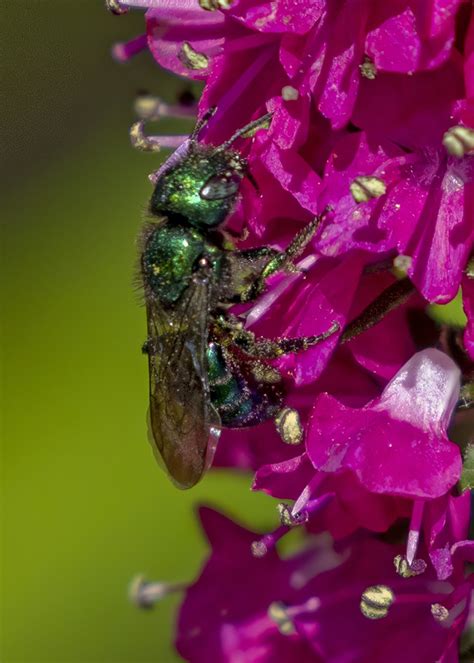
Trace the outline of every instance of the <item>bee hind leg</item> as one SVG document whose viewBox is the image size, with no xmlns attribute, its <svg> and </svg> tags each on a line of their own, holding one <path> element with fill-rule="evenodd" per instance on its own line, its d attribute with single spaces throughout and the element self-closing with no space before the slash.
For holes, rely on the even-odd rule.
<svg viewBox="0 0 474 663">
<path fill-rule="evenodd" d="M 322 342 L 339 331 L 340 325 L 335 321 L 328 330 L 318 335 L 290 338 L 265 339 L 261 338 L 256 338 L 253 333 L 240 328 L 235 330 L 233 339 L 236 345 L 249 355 L 256 358 L 263 359 L 275 359 L 287 354 L 303 351 Z"/>
</svg>

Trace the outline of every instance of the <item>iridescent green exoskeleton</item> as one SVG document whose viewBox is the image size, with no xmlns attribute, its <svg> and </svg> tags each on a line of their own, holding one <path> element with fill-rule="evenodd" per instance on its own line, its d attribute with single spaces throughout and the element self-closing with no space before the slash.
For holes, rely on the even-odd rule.
<svg viewBox="0 0 474 663">
<path fill-rule="evenodd" d="M 246 175 L 246 162 L 230 146 L 237 137 L 255 131 L 270 120 L 269 115 L 247 125 L 221 146 L 202 145 L 197 140 L 198 127 L 184 147 L 162 169 L 156 181 L 150 204 L 151 219 L 146 225 L 140 238 L 140 267 L 147 313 L 148 338 L 142 349 L 148 354 L 150 389 L 149 425 L 152 445 L 174 481 L 180 488 L 188 488 L 196 484 L 211 461 L 219 428 L 252 426 L 273 417 L 285 442 L 296 443 L 302 439 L 297 412 L 283 407 L 284 396 L 281 375 L 269 362 L 285 353 L 299 351 L 323 340 L 336 331 L 337 325 L 319 336 L 296 339 L 258 339 L 243 327 L 243 322 L 228 313 L 229 306 L 238 302 L 251 301 L 263 291 L 267 277 L 279 270 L 289 268 L 314 234 L 318 224 L 318 218 L 297 235 L 286 251 L 279 252 L 269 247 L 240 251 L 233 249 L 220 229 L 236 202 L 241 181 Z"/>
</svg>

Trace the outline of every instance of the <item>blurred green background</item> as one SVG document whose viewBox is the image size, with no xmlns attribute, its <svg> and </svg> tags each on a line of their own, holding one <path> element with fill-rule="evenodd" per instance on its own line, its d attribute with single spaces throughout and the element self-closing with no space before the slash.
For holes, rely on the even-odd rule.
<svg viewBox="0 0 474 663">
<path fill-rule="evenodd" d="M 118 18 L 108 14 L 99 0 L 3 0 L 0 10 L 3 46 L 0 66 L 2 89 L 2 151 L 0 184 L 2 199 L 2 304 L 3 438 L 1 471 L 2 503 L 1 663 L 129 663 L 178 661 L 172 646 L 173 622 L 179 596 L 166 600 L 150 612 L 137 611 L 127 600 L 127 582 L 138 572 L 163 580 L 192 580 L 207 552 L 192 510 L 197 502 L 212 502 L 240 515 L 256 527 L 267 526 L 274 513 L 265 497 L 249 493 L 249 479 L 218 472 L 206 478 L 195 490 L 185 493 L 176 490 L 156 465 L 146 438 L 145 415 L 147 396 L 146 364 L 139 350 L 145 334 L 144 311 L 132 286 L 135 256 L 135 238 L 151 187 L 146 177 L 158 164 L 157 156 L 135 153 L 129 145 L 127 131 L 133 119 L 131 108 L 136 92 L 143 87 L 171 101 L 184 89 L 183 83 L 159 71 L 147 53 L 122 66 L 110 58 L 111 45 L 143 31 L 143 17 L 139 12 Z"/>
</svg>

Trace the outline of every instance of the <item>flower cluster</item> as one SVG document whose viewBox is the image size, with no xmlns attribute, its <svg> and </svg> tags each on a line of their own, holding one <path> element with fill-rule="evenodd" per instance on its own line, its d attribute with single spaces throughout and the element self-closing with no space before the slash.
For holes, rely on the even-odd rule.
<svg viewBox="0 0 474 663">
<path fill-rule="evenodd" d="M 217 465 L 254 471 L 253 488 L 279 498 L 280 524 L 274 532 L 256 536 L 216 512 L 202 509 L 200 519 L 213 550 L 198 580 L 187 589 L 178 622 L 177 649 L 186 660 L 266 663 L 294 661 L 363 662 L 455 662 L 471 644 L 474 615 L 472 604 L 474 541 L 470 541 L 473 423 L 469 416 L 474 378 L 474 9 L 468 0 L 110 0 L 116 12 L 146 7 L 146 33 L 114 49 L 122 61 L 147 48 L 162 68 L 205 85 L 197 108 L 154 103 L 154 116 L 203 114 L 212 107 L 218 108 L 200 134 L 204 143 L 219 145 L 244 124 L 271 112 L 270 126 L 237 143 L 249 165 L 252 182 L 243 184 L 240 201 L 226 227 L 242 237 L 239 249 L 267 245 L 281 249 L 316 215 L 324 214 L 322 225 L 293 273 L 269 279 L 268 289 L 247 312 L 247 327 L 260 337 L 293 337 L 320 335 L 337 322 L 340 330 L 322 344 L 278 359 L 275 364 L 285 377 L 288 404 L 298 410 L 305 430 L 301 446 L 283 445 L 271 421 L 253 429 L 223 431 L 216 456 Z M 466 325 L 436 324 L 428 314 L 431 306 L 451 302 L 461 291 Z M 304 532 L 306 544 L 300 553 L 282 560 L 274 546 L 294 526 Z M 133 137 L 154 147 L 179 147 L 187 137 L 145 137 L 141 132 Z"/>
</svg>

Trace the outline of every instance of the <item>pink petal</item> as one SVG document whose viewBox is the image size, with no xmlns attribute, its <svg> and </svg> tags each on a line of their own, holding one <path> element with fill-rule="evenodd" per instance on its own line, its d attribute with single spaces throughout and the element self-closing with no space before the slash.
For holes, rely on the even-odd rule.
<svg viewBox="0 0 474 663">
<path fill-rule="evenodd" d="M 268 107 L 274 114 L 272 119 L 271 134 L 273 141 L 282 149 L 287 150 L 291 148 L 297 150 L 305 141 L 307 137 L 309 128 L 309 117 L 311 102 L 309 95 L 300 94 L 296 100 L 284 101 L 281 96 L 271 100 Z"/>
<path fill-rule="evenodd" d="M 307 32 L 319 18 L 325 7 L 325 0 L 280 0 L 276 2 L 269 0 L 257 3 L 253 0 L 242 0 L 232 4 L 228 14 L 238 19 L 250 29 L 263 32 L 280 33 L 295 33 L 301 35 Z"/>
<path fill-rule="evenodd" d="M 465 60 L 464 65 L 466 89 L 466 96 L 469 97 L 474 98 L 474 19 L 472 15 L 471 16 L 465 43 Z"/>
<path fill-rule="evenodd" d="M 371 492 L 391 494 L 396 496 L 433 498 L 441 495 L 451 488 L 460 476 L 461 464 L 458 448 L 446 439 L 439 439 L 435 435 L 426 433 L 406 422 L 394 420 L 386 413 L 369 410 L 352 410 L 345 408 L 329 396 L 323 394 L 318 400 L 313 411 L 312 423 L 308 432 L 308 452 L 315 467 L 325 472 L 336 472 L 345 468 L 354 472 L 365 488 Z"/>
<path fill-rule="evenodd" d="M 341 331 L 347 321 L 347 316 L 353 300 L 365 258 L 359 253 L 354 253 L 339 262 L 327 261 L 319 261 L 305 273 L 303 282 L 299 279 L 292 282 L 285 292 L 272 305 L 267 314 L 252 327 L 252 331 L 262 336 L 292 338 L 317 335 L 330 329 L 333 323 L 338 323 Z M 315 380 L 323 371 L 337 343 L 339 333 L 335 333 L 325 341 L 304 351 L 287 355 L 277 362 L 281 369 L 292 374 L 297 385 L 306 384 Z"/>
<path fill-rule="evenodd" d="M 454 39 L 454 8 L 450 10 L 448 29 L 444 29 L 443 34 L 437 39 L 427 39 L 420 33 L 419 18 L 411 8 L 406 8 L 403 12 L 386 20 L 367 35 L 366 48 L 367 53 L 373 60 L 377 70 L 411 74 L 424 69 L 431 69 L 437 67 L 447 59 L 450 53 Z M 451 4 L 460 4 L 458 0 Z"/>
<path fill-rule="evenodd" d="M 314 214 L 318 212 L 317 196 L 320 185 L 320 178 L 303 158 L 293 151 L 279 149 L 273 141 L 263 151 L 261 157 L 263 163 L 285 190 L 292 194 L 299 204 L 306 210 Z"/>
<path fill-rule="evenodd" d="M 361 79 L 360 88 L 352 118 L 354 124 L 373 135 L 382 135 L 388 140 L 409 148 L 424 147 L 429 144 L 440 145 L 443 134 L 452 122 L 452 107 L 454 102 L 464 96 L 464 86 L 462 64 L 462 58 L 450 60 L 438 69 L 417 73 L 412 76 L 404 76 L 380 72 L 374 80 Z"/>
<path fill-rule="evenodd" d="M 253 490 L 260 490 L 275 497 L 296 500 L 304 487 L 309 483 L 314 474 L 314 468 L 311 463 L 306 454 L 300 455 L 283 462 L 263 466 L 256 472 L 253 485 Z"/>
<path fill-rule="evenodd" d="M 329 6 L 326 16 L 322 21 L 319 38 L 313 49 L 313 61 L 310 72 L 310 84 L 319 109 L 324 116 L 330 119 L 334 129 L 341 128 L 349 121 L 359 88 L 360 74 L 358 66 L 363 60 L 363 45 L 368 7 L 368 2 L 361 3 L 344 3 L 336 9 Z"/>
<path fill-rule="evenodd" d="M 386 203 L 380 215 L 379 225 L 390 230 L 391 242 L 396 244 L 399 252 L 412 258 L 412 266 L 408 272 L 424 297 L 432 302 L 447 303 L 457 294 L 462 273 L 474 241 L 474 225 L 472 221 L 474 213 L 474 161 L 469 157 L 459 159 L 452 157 L 447 159 L 443 153 L 437 150 L 427 150 L 415 161 L 401 170 L 402 181 L 394 186 L 387 196 Z"/>
<path fill-rule="evenodd" d="M 409 423 L 427 432 L 432 432 L 443 437 L 448 426 L 455 406 L 459 397 L 460 383 L 460 370 L 450 357 L 436 349 L 430 348 L 415 354 L 403 367 L 385 388 L 380 399 L 374 402 L 373 407 L 376 411 L 387 411 L 393 419 Z"/>
<path fill-rule="evenodd" d="M 329 217 L 317 246 L 327 255 L 337 255 L 352 248 L 360 248 L 372 251 L 383 251 L 390 247 L 387 241 L 388 233 L 380 228 L 377 219 L 386 197 L 384 196 L 361 203 L 355 201 L 349 187 L 357 176 L 375 176 L 383 180 L 388 189 L 399 180 L 399 163 L 404 163 L 407 157 L 402 156 L 403 152 L 395 145 L 387 141 L 369 140 L 364 132 L 344 136 L 336 143 L 326 166 L 319 202 L 320 208 L 330 205 L 334 211 Z"/>
<path fill-rule="evenodd" d="M 459 393 L 459 370 L 449 357 L 433 348 L 415 355 L 386 387 L 381 397 L 360 410 L 345 407 L 327 394 L 322 394 L 317 400 L 311 416 L 307 438 L 307 451 L 315 468 L 325 472 L 338 472 L 344 469 L 352 470 L 368 491 L 417 498 L 436 497 L 444 495 L 460 477 L 461 461 L 459 449 L 446 438 L 445 430 Z"/>
<path fill-rule="evenodd" d="M 400 306 L 386 315 L 383 320 L 373 327 L 351 341 L 349 347 L 357 362 L 368 370 L 386 380 L 390 380 L 417 350 L 416 343 L 412 336 L 410 323 L 414 314 L 419 313 L 424 316 L 421 320 L 425 321 L 424 311 L 426 304 L 421 298 L 412 297 L 406 305 Z M 376 273 L 363 276 L 355 300 L 355 305 L 348 318 L 353 320 L 364 308 L 378 297 L 382 291 L 395 282 L 390 274 Z M 424 331 L 416 320 L 417 331 Z"/>
<path fill-rule="evenodd" d="M 161 2 L 146 13 L 148 44 L 151 52 L 161 66 L 181 76 L 200 79 L 205 78 L 208 72 L 208 67 L 204 69 L 191 69 L 186 66 L 180 57 L 181 49 L 186 41 L 195 51 L 208 57 L 210 63 L 213 56 L 217 55 L 223 46 L 224 36 L 224 17 L 221 12 L 207 12 L 201 9 L 197 2 L 172 0 L 171 2 Z"/>
</svg>

